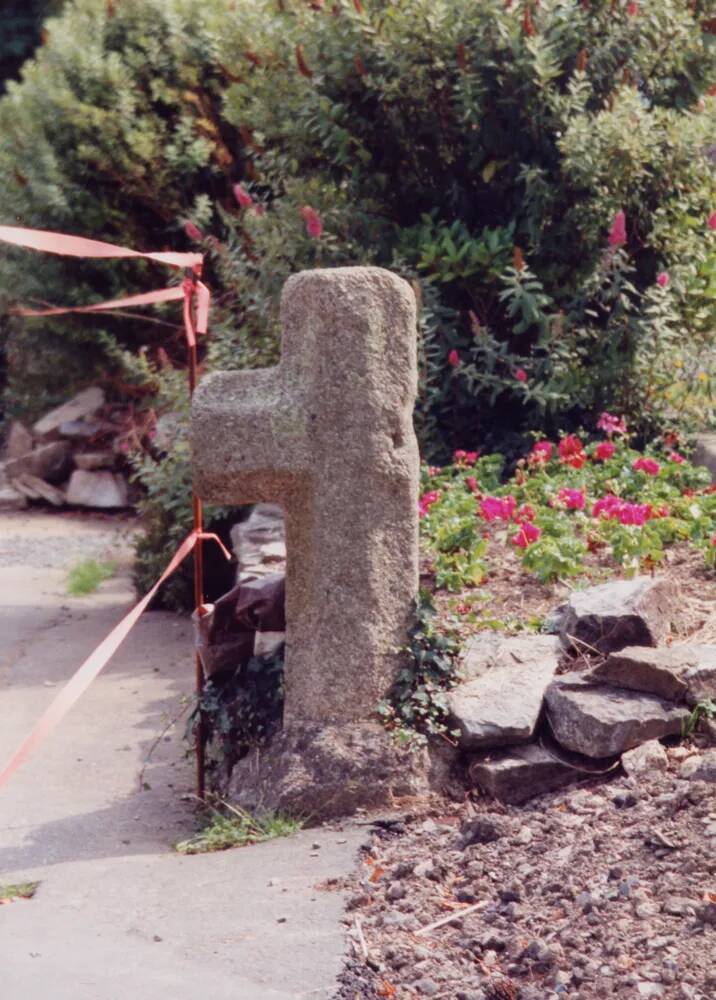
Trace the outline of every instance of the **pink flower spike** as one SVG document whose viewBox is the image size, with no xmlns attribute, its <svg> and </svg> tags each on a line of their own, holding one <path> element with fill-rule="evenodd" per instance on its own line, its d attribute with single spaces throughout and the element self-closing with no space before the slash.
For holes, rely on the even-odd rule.
<svg viewBox="0 0 716 1000">
<path fill-rule="evenodd" d="M 626 219 L 624 211 L 621 210 L 616 213 L 609 235 L 608 240 L 609 245 L 613 247 L 617 247 L 626 243 Z"/>
<path fill-rule="evenodd" d="M 313 238 L 320 238 L 323 231 L 323 227 L 321 219 L 318 213 L 310 206 L 306 205 L 300 208 L 300 213 L 306 223 L 306 233 Z"/>
<path fill-rule="evenodd" d="M 625 434 L 627 429 L 624 418 L 620 418 L 603 411 L 597 423 L 597 429 L 602 430 L 610 436 L 615 433 Z"/>
<path fill-rule="evenodd" d="M 686 461 L 685 457 L 676 451 L 672 451 L 668 456 L 670 461 L 678 464 L 682 464 Z"/>
<path fill-rule="evenodd" d="M 709 229 L 716 230 L 716 209 L 709 215 L 707 224 Z"/>
<path fill-rule="evenodd" d="M 465 461 L 467 465 L 474 465 L 478 460 L 480 456 L 480 450 L 466 452 Z"/>
<path fill-rule="evenodd" d="M 516 369 L 515 376 L 514 376 L 516 380 L 522 383 L 527 383 L 527 375 L 523 368 Z"/>
<path fill-rule="evenodd" d="M 635 0 L 631 0 L 627 5 L 627 13 L 629 17 L 636 17 L 639 11 L 638 2 L 635 2 Z"/>
<path fill-rule="evenodd" d="M 636 471 L 642 471 L 648 475 L 655 476 L 660 472 L 660 466 L 658 462 L 653 459 L 645 457 L 641 457 L 632 463 L 632 468 Z"/>
<path fill-rule="evenodd" d="M 193 222 L 187 221 L 184 225 L 184 231 L 188 238 L 194 241 L 200 241 L 203 237 L 201 232 Z"/>
<path fill-rule="evenodd" d="M 525 549 L 538 540 L 541 534 L 541 528 L 528 521 L 521 524 L 519 531 L 512 537 L 511 541 L 514 546 Z"/>
<path fill-rule="evenodd" d="M 453 455 L 453 462 L 457 464 L 463 463 L 466 458 L 467 454 L 464 450 L 456 450 Z"/>
<path fill-rule="evenodd" d="M 465 482 L 470 492 L 476 495 L 479 491 L 479 486 L 477 481 L 475 477 L 471 476 L 467 476 L 465 479 Z"/>
<path fill-rule="evenodd" d="M 663 271 L 658 274 L 656 281 L 661 288 L 665 288 L 669 285 L 670 279 L 668 272 Z"/>
<path fill-rule="evenodd" d="M 454 349 L 449 352 L 448 358 L 448 364 L 452 367 L 458 367 L 460 364 L 460 359 L 458 351 Z"/>
<path fill-rule="evenodd" d="M 240 207 L 244 208 L 252 205 L 253 201 L 252 197 L 240 183 L 236 183 L 233 187 L 233 193 Z"/>
</svg>

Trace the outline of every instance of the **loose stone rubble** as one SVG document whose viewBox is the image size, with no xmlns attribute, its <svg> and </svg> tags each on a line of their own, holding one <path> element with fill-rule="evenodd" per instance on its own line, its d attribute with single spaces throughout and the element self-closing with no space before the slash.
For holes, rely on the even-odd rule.
<svg viewBox="0 0 716 1000">
<path fill-rule="evenodd" d="M 36 421 L 31 430 L 18 421 L 12 422 L 6 435 L 0 468 L 0 510 L 22 510 L 32 501 L 40 501 L 57 507 L 74 506 L 102 509 L 119 509 L 128 505 L 128 489 L 124 474 L 116 471 L 117 455 L 115 448 L 119 427 L 104 417 L 105 399 L 103 391 L 98 387 L 90 387 Z"/>
</svg>

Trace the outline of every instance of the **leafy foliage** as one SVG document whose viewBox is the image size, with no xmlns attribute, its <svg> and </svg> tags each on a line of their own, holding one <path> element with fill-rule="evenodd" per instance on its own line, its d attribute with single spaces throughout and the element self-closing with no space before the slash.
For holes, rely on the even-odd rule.
<svg viewBox="0 0 716 1000">
<path fill-rule="evenodd" d="M 387 728 L 392 732 L 399 743 L 414 748 L 424 744 L 428 737 L 448 735 L 446 693 L 459 682 L 458 664 L 459 646 L 456 637 L 448 631 L 443 622 L 439 627 L 435 619 L 435 609 L 427 592 L 422 592 L 416 603 L 415 622 L 409 633 L 409 642 L 405 651 L 407 662 L 399 674 L 388 699 L 378 707 L 378 712 Z"/>
</svg>

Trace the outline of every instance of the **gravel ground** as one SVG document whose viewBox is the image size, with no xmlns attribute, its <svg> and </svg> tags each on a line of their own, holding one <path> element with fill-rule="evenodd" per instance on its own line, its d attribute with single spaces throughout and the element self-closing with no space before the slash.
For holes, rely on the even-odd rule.
<svg viewBox="0 0 716 1000">
<path fill-rule="evenodd" d="M 430 997 L 440 1000 L 538 1000 L 558 996 L 588 1000 L 603 997 L 648 997 L 711 1000 L 716 997 L 716 785 L 678 776 L 682 760 L 696 748 L 675 747 L 669 751 L 669 770 L 644 777 L 595 780 L 512 807 L 481 799 L 447 806 L 439 813 L 408 816 L 375 828 L 372 845 L 364 854 L 352 887 L 347 917 L 353 952 L 335 1000 Z M 433 922 L 452 915 L 457 919 L 426 931 Z"/>
</svg>

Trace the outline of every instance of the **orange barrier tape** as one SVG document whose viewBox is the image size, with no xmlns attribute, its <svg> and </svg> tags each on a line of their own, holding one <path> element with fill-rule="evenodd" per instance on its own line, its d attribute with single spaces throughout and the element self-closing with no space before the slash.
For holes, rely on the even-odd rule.
<svg viewBox="0 0 716 1000">
<path fill-rule="evenodd" d="M 52 702 L 12 756 L 0 774 L 0 788 L 41 743 L 47 738 L 103 669 L 139 619 L 163 582 L 172 574 L 200 540 L 213 540 L 217 542 L 228 559 L 232 557 L 216 534 L 192 531 L 182 543 L 159 579 L 151 589 L 112 630 L 87 658 Z"/>
<path fill-rule="evenodd" d="M 159 290 L 85 306 L 63 307 L 47 307 L 40 309 L 33 309 L 22 307 L 17 307 L 10 310 L 11 314 L 27 317 L 37 317 L 59 315 L 71 313 L 89 313 L 122 308 L 160 303 L 184 299 L 186 294 L 182 286 L 175 286 Z"/>
<path fill-rule="evenodd" d="M 201 267 L 204 255 L 196 253 L 156 252 L 141 252 L 103 242 L 56 232 L 6 226 L 0 226 L 0 240 L 17 246 L 60 255 L 90 258 L 145 258 L 177 268 L 188 268 Z"/>
</svg>

